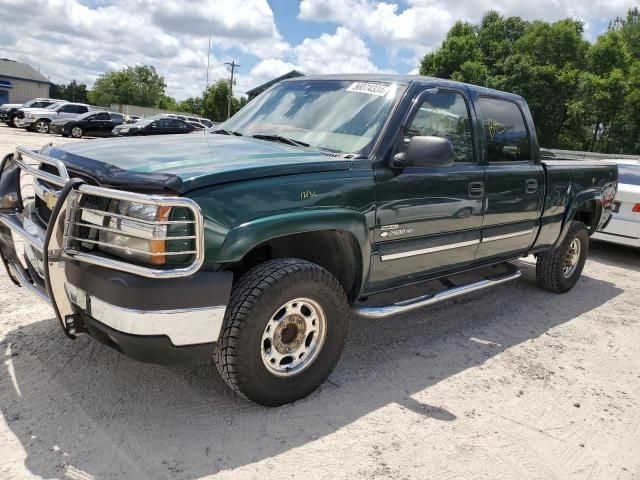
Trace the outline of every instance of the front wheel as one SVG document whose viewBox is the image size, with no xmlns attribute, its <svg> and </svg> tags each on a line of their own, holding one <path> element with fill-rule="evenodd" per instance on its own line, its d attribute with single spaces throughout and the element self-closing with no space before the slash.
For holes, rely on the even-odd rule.
<svg viewBox="0 0 640 480">
<path fill-rule="evenodd" d="M 318 388 L 330 374 L 340 357 L 348 331 L 350 314 L 344 290 L 334 276 L 318 265 L 300 259 L 277 259 L 268 261 L 250 270 L 234 285 L 221 334 L 216 347 L 215 363 L 223 378 L 234 391 L 251 401 L 266 406 L 278 406 L 303 398 Z"/>
<path fill-rule="evenodd" d="M 17 128 L 18 126 L 18 119 L 17 115 L 13 115 L 10 119 L 9 124 L 9 126 L 13 128 Z"/>
<path fill-rule="evenodd" d="M 580 277 L 586 261 L 589 244 L 589 236 L 587 226 L 579 221 L 573 221 L 570 226 L 565 238 L 557 248 L 547 251 L 538 255 L 536 269 L 536 276 L 539 285 L 547 290 L 559 293 L 565 293 L 572 289 Z"/>
<path fill-rule="evenodd" d="M 49 122 L 46 120 L 39 120 L 35 123 L 34 128 L 37 133 L 49 133 Z"/>
<path fill-rule="evenodd" d="M 74 126 L 71 130 L 71 136 L 74 138 L 81 138 L 83 134 L 83 132 L 82 128 L 78 126 Z"/>
</svg>

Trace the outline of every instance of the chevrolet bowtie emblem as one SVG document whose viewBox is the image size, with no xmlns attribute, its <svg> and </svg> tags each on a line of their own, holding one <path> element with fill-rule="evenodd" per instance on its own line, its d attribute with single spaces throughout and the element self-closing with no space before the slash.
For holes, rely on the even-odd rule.
<svg viewBox="0 0 640 480">
<path fill-rule="evenodd" d="M 45 191 L 43 196 L 43 200 L 49 210 L 53 210 L 57 202 L 57 198 L 55 194 L 53 192 L 47 191 Z"/>
</svg>

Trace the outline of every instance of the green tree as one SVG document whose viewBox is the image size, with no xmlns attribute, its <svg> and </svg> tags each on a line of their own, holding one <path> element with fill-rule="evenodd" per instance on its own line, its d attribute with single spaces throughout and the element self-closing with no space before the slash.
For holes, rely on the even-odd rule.
<svg viewBox="0 0 640 480">
<path fill-rule="evenodd" d="M 191 113 L 198 115 L 203 115 L 203 101 L 201 97 L 191 97 L 178 103 L 178 110 L 181 111 Z"/>
<path fill-rule="evenodd" d="M 179 111 L 179 105 L 173 97 L 165 95 L 162 95 L 158 100 L 155 106 L 160 109 L 172 111 Z"/>
<path fill-rule="evenodd" d="M 203 94 L 202 105 L 203 110 L 202 114 L 213 121 L 221 122 L 227 118 L 229 93 L 229 84 L 227 80 L 221 79 L 209 86 Z M 234 114 L 247 103 L 246 97 L 239 99 L 234 96 L 231 100 L 231 114 Z"/>
<path fill-rule="evenodd" d="M 469 23 L 458 21 L 453 26 L 448 33 L 440 49 L 435 52 L 428 54 L 423 58 L 420 70 L 421 75 L 428 75 L 443 78 L 451 78 L 455 72 L 459 71 L 463 63 L 468 62 L 482 62 L 482 52 L 479 45 L 475 27 Z"/>
<path fill-rule="evenodd" d="M 55 99 L 66 100 L 72 102 L 86 103 L 88 99 L 88 93 L 86 84 L 78 83 L 74 80 L 68 84 L 55 84 L 50 87 L 50 96 Z"/>
<path fill-rule="evenodd" d="M 117 71 L 109 71 L 99 76 L 89 94 L 90 101 L 97 105 L 108 106 L 112 104 L 128 104 L 149 107 L 157 105 L 164 95 L 166 84 L 163 77 L 157 73 L 153 66 L 139 65 L 135 66 L 129 66 Z"/>
<path fill-rule="evenodd" d="M 478 26 L 458 21 L 448 33 L 440 48 L 425 55 L 420 66 L 420 74 L 452 79 L 517 93 L 527 100 L 536 124 L 538 138 L 543 146 L 640 154 L 640 10 L 632 7 L 625 18 L 616 18 L 593 45 L 583 39 L 583 24 L 571 18 L 552 23 L 540 21 L 528 22 L 518 17 L 503 17 L 495 11 L 487 12 Z"/>
<path fill-rule="evenodd" d="M 640 59 L 640 9 L 636 7 L 630 9 L 627 14 L 626 18 L 617 17 L 610 25 L 610 29 L 621 33 L 624 41 L 628 48 L 629 52 L 636 60 Z"/>
</svg>

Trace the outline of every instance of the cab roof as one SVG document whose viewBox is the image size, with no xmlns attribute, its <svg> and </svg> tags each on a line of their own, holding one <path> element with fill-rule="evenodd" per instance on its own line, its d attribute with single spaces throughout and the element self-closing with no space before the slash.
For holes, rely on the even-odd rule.
<svg viewBox="0 0 640 480">
<path fill-rule="evenodd" d="M 331 74 L 329 75 L 312 75 L 282 80 L 283 83 L 304 81 L 311 80 L 331 80 L 350 81 L 373 82 L 385 82 L 408 86 L 415 84 L 427 84 L 431 86 L 438 86 L 458 88 L 465 88 L 472 92 L 475 92 L 479 94 L 495 96 L 525 101 L 520 95 L 456 81 L 427 76 L 417 75 L 381 74 Z"/>
</svg>

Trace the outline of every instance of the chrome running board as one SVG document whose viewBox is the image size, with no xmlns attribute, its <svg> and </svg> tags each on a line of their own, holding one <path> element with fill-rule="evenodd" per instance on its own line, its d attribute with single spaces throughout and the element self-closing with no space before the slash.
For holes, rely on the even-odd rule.
<svg viewBox="0 0 640 480">
<path fill-rule="evenodd" d="M 441 291 L 421 296 L 389 305 L 377 306 L 371 306 L 353 305 L 352 310 L 353 314 L 362 318 L 373 319 L 377 319 L 384 318 L 409 312 L 418 309 L 446 300 L 514 280 L 521 276 L 521 271 L 515 266 L 511 264 L 507 264 L 509 268 L 507 272 L 485 277 L 478 281 L 454 287 Z"/>
</svg>

